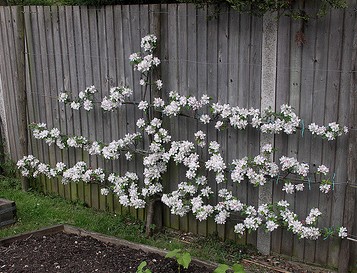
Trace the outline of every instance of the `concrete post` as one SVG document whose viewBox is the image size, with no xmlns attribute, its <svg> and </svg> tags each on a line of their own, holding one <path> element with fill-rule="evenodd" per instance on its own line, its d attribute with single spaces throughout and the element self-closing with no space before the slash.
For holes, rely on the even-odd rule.
<svg viewBox="0 0 357 273">
<path fill-rule="evenodd" d="M 263 20 L 262 58 L 262 66 L 261 89 L 261 108 L 262 110 L 270 106 L 274 112 L 275 108 L 276 86 L 276 66 L 277 44 L 277 24 L 276 13 L 271 13 L 264 15 Z M 269 254 L 271 247 L 271 233 L 265 233 L 264 228 L 259 228 L 257 235 L 257 249 L 263 254 Z M 272 183 L 268 183 L 265 185 L 259 187 L 258 205 L 272 202 Z M 260 140 L 261 147 L 266 144 L 270 144 L 274 145 L 274 135 L 262 134 Z"/>
</svg>

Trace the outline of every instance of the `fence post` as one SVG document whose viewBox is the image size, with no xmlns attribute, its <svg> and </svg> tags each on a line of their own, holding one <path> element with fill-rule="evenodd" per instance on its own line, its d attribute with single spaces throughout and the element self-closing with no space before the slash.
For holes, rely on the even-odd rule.
<svg viewBox="0 0 357 273">
<path fill-rule="evenodd" d="M 275 109 L 276 83 L 276 65 L 277 43 L 277 26 L 276 13 L 273 13 L 264 15 L 263 20 L 262 57 L 262 66 L 261 89 L 261 109 L 269 107 L 274 111 Z M 259 228 L 257 234 L 257 247 L 260 252 L 264 254 L 269 254 L 271 249 L 271 237 L 270 233 L 266 233 L 263 228 Z M 272 202 L 273 187 L 272 183 L 266 183 L 266 185 L 259 187 L 258 198 L 258 205 Z M 274 147 L 274 135 L 263 135 L 262 133 L 260 140 L 260 145 L 261 147 L 266 144 L 272 144 Z"/>
<path fill-rule="evenodd" d="M 352 63 L 351 76 L 350 102 L 349 117 L 349 127 L 350 129 L 348 143 L 348 156 L 347 175 L 349 183 L 357 183 L 357 112 L 357 19 L 355 20 L 354 37 L 352 47 L 352 58 L 351 65 Z M 356 195 L 356 189 L 350 185 L 348 183 L 346 186 L 343 221 L 343 226 L 347 228 L 348 232 L 352 232 L 355 217 Z M 350 257 L 350 252 L 351 246 L 349 240 L 344 239 L 341 243 L 340 248 L 338 270 L 339 273 L 343 273 L 348 272 Z"/>
<path fill-rule="evenodd" d="M 21 4 L 20 6 L 11 7 L 16 9 L 17 32 L 16 35 L 16 58 L 17 72 L 18 76 L 16 86 L 16 95 L 18 111 L 19 136 L 20 150 L 22 156 L 23 156 L 28 154 L 28 143 L 27 120 L 27 105 L 26 88 L 25 55 L 25 31 L 24 12 L 24 8 Z M 22 176 L 21 178 L 22 190 L 26 192 L 29 188 L 29 182 L 27 178 Z"/>
</svg>

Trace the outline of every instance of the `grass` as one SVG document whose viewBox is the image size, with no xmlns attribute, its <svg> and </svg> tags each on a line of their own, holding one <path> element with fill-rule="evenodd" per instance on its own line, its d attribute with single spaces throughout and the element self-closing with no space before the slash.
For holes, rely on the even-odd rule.
<svg viewBox="0 0 357 273">
<path fill-rule="evenodd" d="M 171 250 L 179 248 L 184 249 L 196 257 L 202 259 L 220 263 L 233 264 L 252 251 L 246 246 L 241 246 L 235 243 L 229 242 L 224 243 L 215 236 L 211 236 L 207 238 L 193 236 L 190 242 L 180 241 L 180 233 L 167 231 L 157 234 L 151 238 L 146 238 L 143 232 L 144 228 L 143 223 L 128 216 L 116 215 L 113 213 L 98 211 L 86 207 L 82 204 L 65 200 L 61 197 L 44 195 L 34 191 L 26 192 L 22 192 L 17 179 L 4 177 L 0 179 L 0 197 L 6 199 L 15 201 L 17 209 L 17 223 L 11 226 L 0 229 L 0 238 L 8 237 L 25 232 L 32 231 L 42 228 L 58 224 L 68 224 L 88 230 L 125 239 L 134 242 L 154 246 L 162 249 Z"/>
</svg>

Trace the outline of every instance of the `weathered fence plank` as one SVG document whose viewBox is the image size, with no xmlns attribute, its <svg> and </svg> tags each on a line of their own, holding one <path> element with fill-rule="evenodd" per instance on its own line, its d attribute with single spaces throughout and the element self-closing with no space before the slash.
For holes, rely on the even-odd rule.
<svg viewBox="0 0 357 273">
<path fill-rule="evenodd" d="M 0 22 L 2 27 L 1 30 L 1 51 L 0 67 L 2 79 L 4 102 L 5 109 L 4 109 L 6 113 L 11 113 L 11 109 L 16 109 L 12 101 L 11 95 L 9 94 L 9 90 L 14 90 L 12 79 L 11 77 L 13 68 L 9 59 L 9 51 L 8 30 L 6 26 L 5 8 L 0 9 Z M 8 137 L 9 153 L 14 156 L 17 156 L 15 137 L 16 132 L 13 128 L 17 123 L 16 119 L 16 115 L 10 114 L 7 115 Z"/>
<path fill-rule="evenodd" d="M 349 116 L 350 106 L 350 101 L 351 79 L 352 75 L 349 71 L 353 71 L 353 52 L 351 52 L 351 48 L 353 48 L 353 40 L 356 35 L 349 35 L 356 32 L 356 13 L 351 10 L 347 10 L 344 16 L 341 30 L 342 32 L 343 42 L 341 46 L 341 63 L 338 69 L 341 70 L 339 86 L 340 86 L 339 95 L 338 118 L 338 122 L 342 124 L 349 124 L 350 114 Z M 347 137 L 337 139 L 336 158 L 335 163 L 336 181 L 335 189 L 333 199 L 333 205 L 331 211 L 331 219 L 337 223 L 343 223 L 344 205 L 346 187 L 343 182 L 348 181 L 347 172 L 344 170 L 348 163 L 348 145 L 346 145 Z M 339 257 L 340 241 L 338 238 L 330 241 L 328 257 L 329 263 L 339 265 Z M 351 254 L 351 260 L 357 260 L 357 255 L 356 248 L 352 248 Z M 356 234 L 357 222 L 354 222 L 354 230 L 351 231 L 351 234 Z M 354 1 L 356 6 L 357 1 Z"/>
</svg>

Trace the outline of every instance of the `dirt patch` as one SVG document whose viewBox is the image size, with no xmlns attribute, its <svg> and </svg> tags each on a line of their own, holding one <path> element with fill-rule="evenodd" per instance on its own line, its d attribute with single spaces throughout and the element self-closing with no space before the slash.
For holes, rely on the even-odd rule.
<svg viewBox="0 0 357 273">
<path fill-rule="evenodd" d="M 141 250 L 137 250 L 124 246 L 119 246 L 109 243 L 104 243 L 93 238 L 63 233 L 57 233 L 52 235 L 40 236 L 33 236 L 23 240 L 14 242 L 7 246 L 0 246 L 0 272 L 67 272 L 114 272 L 127 273 L 136 272 L 138 266 L 142 261 L 146 261 L 150 269 L 154 272 L 171 273 L 178 272 L 177 263 L 173 260 L 164 258 L 160 255 L 155 253 L 147 253 Z M 191 264 L 188 270 L 181 270 L 182 273 L 207 273 L 212 271 L 207 268 Z"/>
<path fill-rule="evenodd" d="M 74 227 L 65 225 L 60 225 L 28 233 L 22 234 L 11 238 L 0 240 L 0 273 L 15 272 L 54 272 L 58 273 L 65 272 L 99 272 L 104 273 L 108 272 L 127 273 L 136 272 L 138 266 L 142 261 L 146 261 L 149 269 L 154 273 L 179 273 L 177 263 L 173 260 L 164 258 L 165 252 L 159 249 L 143 245 L 132 243 L 127 241 Z M 248 273 L 325 273 L 333 271 L 287 260 L 276 256 L 266 256 L 251 253 L 250 257 L 241 261 Z M 212 272 L 217 265 L 210 263 L 196 260 L 187 270 L 181 269 L 181 273 L 205 273 Z M 193 236 L 190 241 L 197 243 Z M 189 238 L 186 233 L 185 240 Z"/>
</svg>

